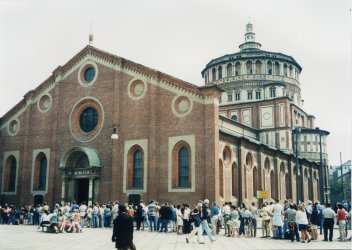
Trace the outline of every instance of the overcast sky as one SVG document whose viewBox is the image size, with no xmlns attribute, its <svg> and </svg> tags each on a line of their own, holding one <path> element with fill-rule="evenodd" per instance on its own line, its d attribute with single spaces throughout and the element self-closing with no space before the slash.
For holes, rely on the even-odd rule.
<svg viewBox="0 0 352 250">
<path fill-rule="evenodd" d="M 200 72 L 211 59 L 239 51 L 238 46 L 244 42 L 245 26 L 249 19 L 253 24 L 257 42 L 262 43 L 262 49 L 291 55 L 303 68 L 300 79 L 305 111 L 316 117 L 316 126 L 331 132 L 328 138 L 328 149 L 330 164 L 340 165 L 340 151 L 344 162 L 351 158 L 351 22 L 351 0 L 229 0 L 204 1 L 186 0 L 171 1 L 161 0 L 71 1 L 13 1 L 0 1 L 0 118 L 21 100 L 24 94 L 33 89 L 49 77 L 56 67 L 65 63 L 88 44 L 88 35 L 92 24 L 94 36 L 93 46 L 198 85 L 204 85 Z"/>
</svg>

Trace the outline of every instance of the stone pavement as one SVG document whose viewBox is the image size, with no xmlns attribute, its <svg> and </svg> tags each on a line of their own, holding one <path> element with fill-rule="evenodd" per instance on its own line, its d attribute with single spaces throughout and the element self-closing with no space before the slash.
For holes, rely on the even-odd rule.
<svg viewBox="0 0 352 250">
<path fill-rule="evenodd" d="M 171 250 L 205 249 L 218 250 L 247 249 L 341 249 L 351 249 L 351 242 L 339 242 L 335 239 L 338 237 L 338 230 L 334 230 L 334 242 L 322 242 L 321 234 L 318 241 L 303 244 L 299 242 L 292 243 L 287 240 L 279 240 L 255 238 L 228 238 L 222 235 L 216 236 L 217 240 L 211 244 L 205 237 L 205 244 L 196 244 L 196 236 L 191 243 L 187 244 L 184 235 L 177 235 L 174 233 L 163 233 L 144 231 L 134 231 L 134 241 L 138 250 Z M 7 250 L 25 249 L 42 250 L 60 249 L 65 250 L 77 249 L 98 250 L 105 250 L 109 249 L 113 250 L 115 245 L 111 241 L 112 229 L 97 229 L 85 228 L 81 234 L 73 234 L 69 233 L 65 234 L 56 234 L 43 232 L 34 226 L 18 226 L 0 225 L 0 250 Z"/>
</svg>

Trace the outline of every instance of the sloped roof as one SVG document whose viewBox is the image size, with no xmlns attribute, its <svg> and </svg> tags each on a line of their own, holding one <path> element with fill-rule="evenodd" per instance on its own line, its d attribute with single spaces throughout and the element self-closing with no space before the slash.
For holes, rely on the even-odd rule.
<svg viewBox="0 0 352 250">
<path fill-rule="evenodd" d="M 71 59 L 67 63 L 62 66 L 58 66 L 53 72 L 51 76 L 49 77 L 36 88 L 34 90 L 30 90 L 27 94 L 25 94 L 23 99 L 11 109 L 2 117 L 0 119 L 0 126 L 7 121 L 14 115 L 19 112 L 23 109 L 33 100 L 49 87 L 57 82 L 60 77 L 73 68 L 85 57 L 88 55 L 92 55 L 102 60 L 122 68 L 127 68 L 131 70 L 139 73 L 143 75 L 148 76 L 161 82 L 172 85 L 190 92 L 198 96 L 202 97 L 204 96 L 201 88 L 191 83 L 181 80 L 177 78 L 129 60 L 112 54 L 89 45 L 87 45 Z"/>
</svg>

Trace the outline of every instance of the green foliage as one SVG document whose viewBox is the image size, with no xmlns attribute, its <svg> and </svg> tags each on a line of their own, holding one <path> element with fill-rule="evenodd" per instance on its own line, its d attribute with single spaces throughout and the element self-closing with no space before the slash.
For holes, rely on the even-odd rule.
<svg viewBox="0 0 352 250">
<path fill-rule="evenodd" d="M 342 194 L 343 190 L 343 188 L 342 184 L 340 180 L 331 180 L 330 185 L 331 191 L 330 189 L 331 193 L 332 194 Z"/>
</svg>

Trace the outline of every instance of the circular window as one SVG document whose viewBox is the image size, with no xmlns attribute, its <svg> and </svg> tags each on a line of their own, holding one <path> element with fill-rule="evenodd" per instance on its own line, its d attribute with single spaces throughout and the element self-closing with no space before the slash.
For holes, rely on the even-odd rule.
<svg viewBox="0 0 352 250">
<path fill-rule="evenodd" d="M 89 83 L 92 81 L 93 81 L 93 80 L 95 76 L 95 70 L 94 68 L 90 66 L 90 68 L 89 66 L 86 70 L 85 68 L 84 75 L 84 80 Z"/>
<path fill-rule="evenodd" d="M 138 100 L 142 98 L 146 92 L 147 88 L 147 85 L 142 80 L 138 79 L 132 79 L 134 80 L 130 81 L 128 88 L 128 95 L 134 100 Z"/>
<path fill-rule="evenodd" d="M 102 128 L 104 119 L 104 113 L 103 108 L 100 102 L 96 99 L 91 97 L 87 97 L 80 100 L 76 104 L 71 112 L 70 119 L 70 129 L 72 134 L 77 140 L 85 142 L 91 140 L 96 137 Z"/>
<path fill-rule="evenodd" d="M 51 96 L 47 94 L 46 94 L 42 96 L 38 102 L 38 108 L 40 112 L 45 112 L 49 110 L 51 106 L 52 103 Z"/>
<path fill-rule="evenodd" d="M 185 116 L 190 113 L 190 112 L 192 108 L 192 103 L 190 99 L 188 97 L 184 96 L 179 96 L 181 97 L 175 97 L 173 101 L 172 109 L 177 116 L 181 117 Z"/>
<path fill-rule="evenodd" d="M 81 113 L 80 118 L 80 126 L 83 131 L 87 133 L 88 133 L 94 130 L 97 125 L 98 121 L 98 115 L 97 111 L 93 108 L 89 107 L 90 108 L 87 108 Z"/>
<path fill-rule="evenodd" d="M 96 63 L 92 61 L 88 61 L 81 66 L 78 72 L 78 80 L 80 85 L 84 87 L 88 87 L 94 85 L 92 84 L 96 81 L 98 74 L 98 67 Z"/>
<path fill-rule="evenodd" d="M 12 136 L 13 136 L 17 134 L 19 130 L 19 123 L 18 119 L 15 119 L 11 121 L 8 126 L 8 134 Z"/>
</svg>

